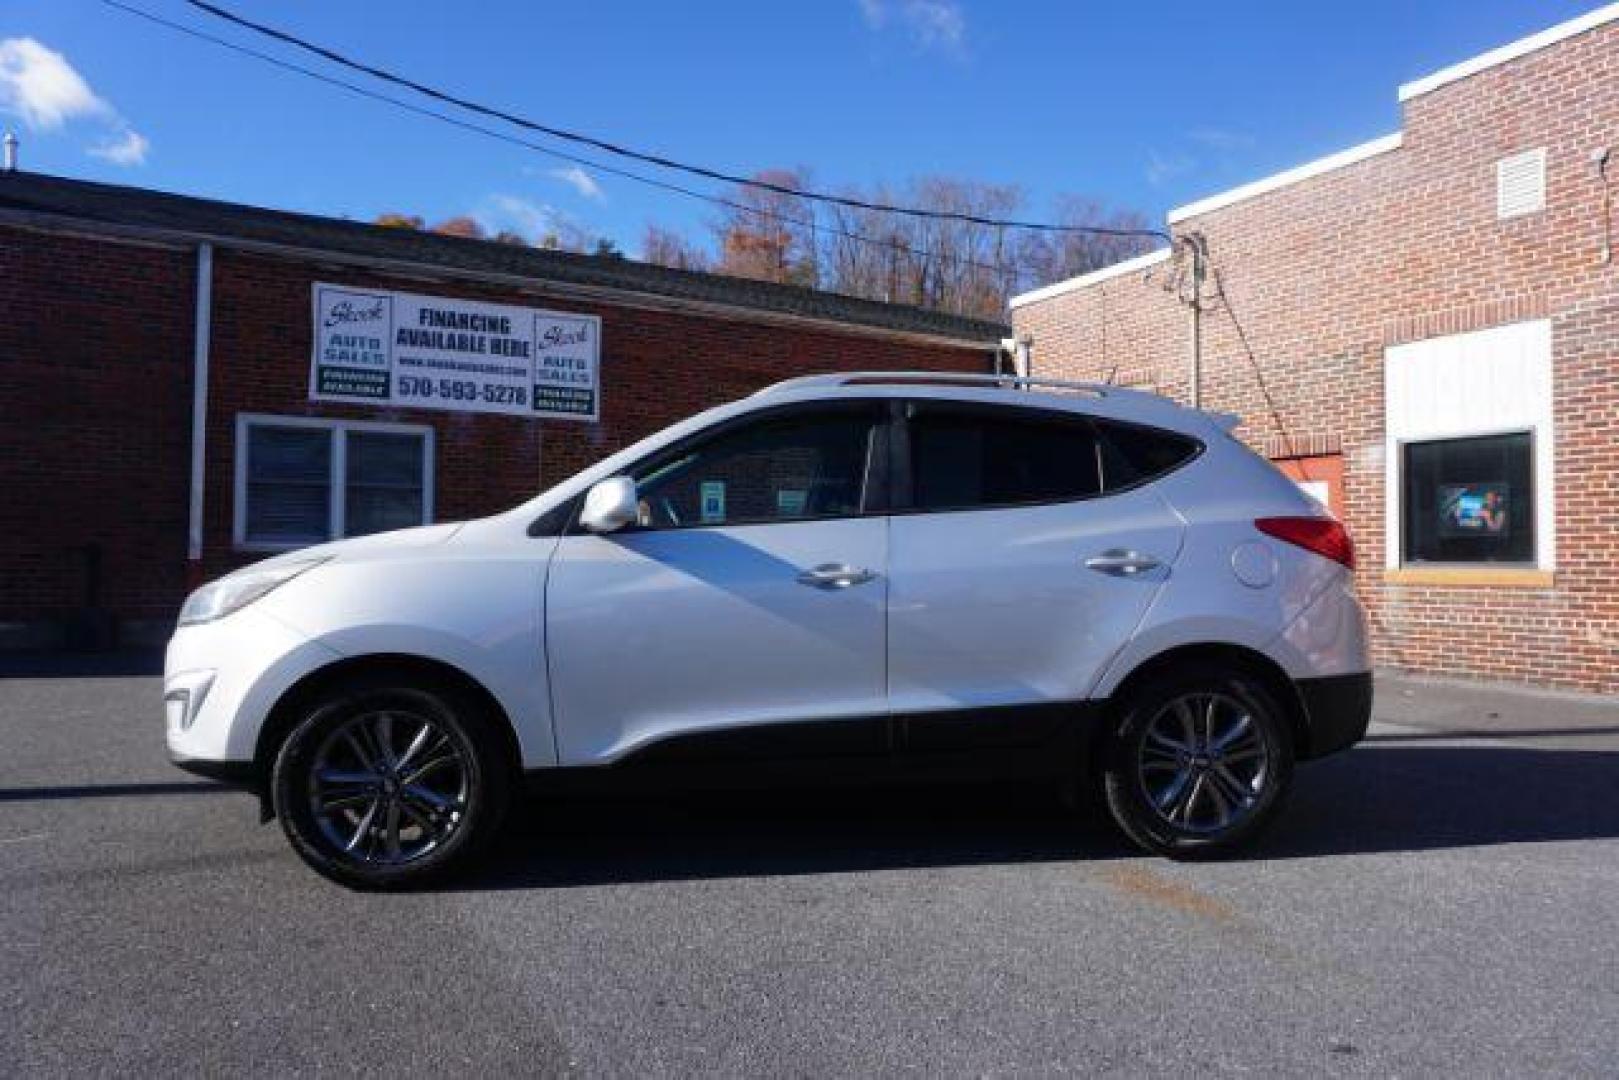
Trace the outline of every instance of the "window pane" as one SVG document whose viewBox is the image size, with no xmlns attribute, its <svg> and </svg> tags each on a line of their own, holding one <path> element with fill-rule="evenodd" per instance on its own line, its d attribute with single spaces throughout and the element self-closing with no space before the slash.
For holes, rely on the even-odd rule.
<svg viewBox="0 0 1619 1080">
<path fill-rule="evenodd" d="M 920 406 L 910 420 L 913 503 L 917 509 L 936 510 L 1048 502 L 1094 495 L 1099 490 L 1096 440 L 1089 424 L 1080 420 L 1047 420 L 1012 414 L 995 415 L 985 410 L 952 410 L 946 407 Z"/>
<path fill-rule="evenodd" d="M 417 434 L 390 433 L 350 430 L 346 437 L 346 487 L 345 526 L 347 535 L 355 536 L 424 524 L 424 468 L 425 438 Z"/>
<path fill-rule="evenodd" d="M 1193 440 L 1173 433 L 1154 429 L 1097 421 L 1103 444 L 1103 468 L 1106 488 L 1113 490 L 1154 478 L 1172 470 L 1190 458 L 1199 448 Z"/>
<path fill-rule="evenodd" d="M 665 460 L 637 478 L 642 504 L 642 524 L 653 526 L 743 524 L 859 514 L 874 413 L 861 409 L 763 420 L 717 438 L 676 460 Z"/>
<path fill-rule="evenodd" d="M 1403 448 L 1403 522 L 1405 562 L 1533 562 L 1535 558 L 1534 534 L 1535 500 L 1532 482 L 1532 437 L 1527 433 L 1406 444 Z"/>
<path fill-rule="evenodd" d="M 246 471 L 247 479 L 245 537 L 248 541 L 296 544 L 322 542 L 330 538 L 329 503 L 331 432 L 322 429 L 253 425 L 248 430 Z"/>
</svg>

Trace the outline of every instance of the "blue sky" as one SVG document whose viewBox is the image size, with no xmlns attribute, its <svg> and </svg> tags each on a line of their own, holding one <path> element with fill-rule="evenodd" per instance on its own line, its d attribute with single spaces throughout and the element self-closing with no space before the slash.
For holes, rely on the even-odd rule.
<svg viewBox="0 0 1619 1080">
<path fill-rule="evenodd" d="M 734 172 L 804 164 L 825 189 L 943 173 L 1023 186 L 1033 215 L 1044 215 L 1057 194 L 1069 191 L 1160 218 L 1166 209 L 1398 129 L 1396 85 L 1592 9 L 1595 0 L 1360 0 L 1342 3 L 1105 3 L 1098 0 L 819 0 L 796 4 L 740 0 L 559 3 L 320 0 L 226 0 L 226 6 L 427 82 L 555 124 Z M 649 221 L 698 233 L 713 208 L 604 174 L 563 173 L 566 163 L 402 113 L 160 29 L 92 0 L 0 0 L 0 119 L 22 136 L 24 168 L 312 212 L 367 218 L 392 209 L 437 219 L 463 213 L 532 234 L 557 214 L 635 251 Z M 161 16 L 290 56 L 172 0 L 126 0 Z"/>
</svg>

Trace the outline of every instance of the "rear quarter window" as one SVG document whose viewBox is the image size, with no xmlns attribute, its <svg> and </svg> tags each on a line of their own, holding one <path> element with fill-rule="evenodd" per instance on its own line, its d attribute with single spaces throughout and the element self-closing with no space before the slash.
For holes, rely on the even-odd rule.
<svg viewBox="0 0 1619 1080">
<path fill-rule="evenodd" d="M 1113 491 L 1138 485 L 1170 473 L 1196 456 L 1203 447 L 1195 439 L 1166 430 L 1097 419 L 1094 423 L 1099 439 L 1103 489 Z"/>
</svg>

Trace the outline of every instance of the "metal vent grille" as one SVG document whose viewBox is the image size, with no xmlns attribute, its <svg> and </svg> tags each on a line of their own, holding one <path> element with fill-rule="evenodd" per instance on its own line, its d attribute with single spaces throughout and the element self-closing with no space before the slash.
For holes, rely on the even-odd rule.
<svg viewBox="0 0 1619 1080">
<path fill-rule="evenodd" d="M 1497 162 L 1497 190 L 1498 218 L 1503 219 L 1542 211 L 1545 204 L 1545 175 L 1546 151 L 1542 148 L 1515 155 Z"/>
</svg>

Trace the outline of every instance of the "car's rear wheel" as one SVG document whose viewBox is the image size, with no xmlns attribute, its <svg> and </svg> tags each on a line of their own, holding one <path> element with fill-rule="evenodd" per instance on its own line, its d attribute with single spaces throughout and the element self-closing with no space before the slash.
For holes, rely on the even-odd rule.
<svg viewBox="0 0 1619 1080">
<path fill-rule="evenodd" d="M 451 688 L 414 686 L 391 680 L 371 680 L 330 692 L 288 735 L 275 759 L 271 785 L 277 814 L 294 849 L 315 871 L 344 884 L 365 889 L 419 885 L 465 864 L 498 829 L 509 799 L 509 765 L 486 715 L 474 699 Z"/>
<path fill-rule="evenodd" d="M 1281 809 L 1291 785 L 1294 754 L 1290 720 L 1261 682 L 1245 673 L 1198 666 L 1142 686 L 1122 703 L 1121 720 L 1104 756 L 1103 791 L 1110 813 L 1124 833 L 1145 850 L 1177 859 L 1226 853 L 1252 840 L 1270 824 Z"/>
</svg>

